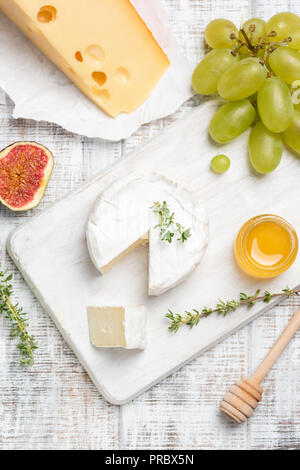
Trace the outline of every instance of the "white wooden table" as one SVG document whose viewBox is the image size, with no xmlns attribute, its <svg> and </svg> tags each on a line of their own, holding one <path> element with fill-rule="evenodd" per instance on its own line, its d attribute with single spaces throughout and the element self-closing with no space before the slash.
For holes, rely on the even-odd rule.
<svg viewBox="0 0 300 470">
<path fill-rule="evenodd" d="M 150 138 L 172 121 L 181 117 L 200 101 L 193 99 L 174 116 L 145 126 L 129 139 L 118 143 L 110 143 L 73 135 L 54 125 L 21 120 L 16 121 L 11 118 L 13 103 L 0 89 L 0 148 L 18 140 L 36 140 L 49 147 L 56 157 L 56 166 L 45 197 L 39 207 L 28 213 L 15 214 L 0 206 L 0 266 L 13 272 L 16 295 L 30 315 L 31 332 L 36 335 L 40 348 L 36 355 L 36 365 L 31 369 L 25 370 L 18 365 L 18 353 L 14 341 L 9 338 L 10 327 L 6 319 L 0 318 L 0 449 L 223 449 L 285 449 L 300 448 L 300 330 L 264 383 L 265 395 L 253 418 L 245 426 L 237 427 L 222 417 L 217 406 L 225 391 L 243 375 L 251 374 L 300 303 L 300 298 L 286 301 L 147 392 L 129 404 L 121 407 L 110 405 L 101 397 L 51 321 L 31 293 L 6 253 L 5 244 L 8 233 L 34 213 L 38 213 L 92 177 L 117 162 L 127 153 L 142 142 Z M 195 64 L 203 53 L 203 30 L 209 20 L 225 16 L 239 24 L 242 20 L 255 16 L 268 18 L 276 12 L 290 10 L 300 15 L 300 0 L 196 0 L 164 0 L 173 29 L 183 50 Z M 189 30 L 182 23 L 183 15 L 188 16 Z"/>
</svg>

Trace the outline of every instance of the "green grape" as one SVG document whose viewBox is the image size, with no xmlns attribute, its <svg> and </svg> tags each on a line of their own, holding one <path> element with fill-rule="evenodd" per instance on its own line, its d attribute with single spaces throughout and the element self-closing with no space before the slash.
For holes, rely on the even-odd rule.
<svg viewBox="0 0 300 470">
<path fill-rule="evenodd" d="M 213 157 L 210 164 L 211 168 L 215 173 L 220 174 L 224 173 L 225 172 L 229 169 L 230 165 L 230 159 L 225 155 L 220 154 Z"/>
<path fill-rule="evenodd" d="M 286 82 L 290 84 L 299 79 L 300 79 L 300 53 L 287 47 L 279 47 L 270 55 L 269 62 L 271 68 L 275 74 L 281 78 Z"/>
<path fill-rule="evenodd" d="M 246 58 L 253 57 L 253 53 L 247 48 L 244 46 L 239 50 L 238 55 L 238 57 L 240 61 Z M 268 64 L 268 56 L 267 54 L 265 58 L 265 51 L 262 49 L 260 49 L 260 50 L 256 52 L 256 57 L 258 57 L 260 59 L 265 59 L 265 65 L 267 68 Z"/>
<path fill-rule="evenodd" d="M 285 12 L 274 15 L 267 23 L 266 26 L 266 33 L 269 34 L 273 31 L 276 31 L 277 35 L 273 39 L 276 41 L 282 41 L 288 37 L 290 31 L 297 29 L 300 25 L 300 19 L 297 15 L 290 12 Z"/>
<path fill-rule="evenodd" d="M 292 99 L 294 106 L 294 110 L 300 111 L 300 80 L 296 80 L 298 81 L 294 82 L 294 85 L 291 90 L 292 95 Z"/>
<path fill-rule="evenodd" d="M 249 100 L 245 99 L 244 100 L 231 102 L 225 104 L 220 107 L 210 122 L 209 131 L 210 135 L 215 142 L 224 144 L 236 138 L 251 126 L 255 118 L 255 110 Z"/>
<path fill-rule="evenodd" d="M 300 49 L 300 28 L 299 28 L 289 33 L 289 37 L 291 38 L 291 42 L 288 43 L 288 47 L 295 50 L 299 51 Z"/>
<path fill-rule="evenodd" d="M 237 58 L 232 55 L 230 49 L 214 49 L 208 53 L 195 69 L 192 78 L 192 85 L 195 92 L 200 94 L 207 95 L 212 94 L 217 92 L 217 85 L 220 77 L 224 72 L 228 68 L 237 62 Z"/>
<path fill-rule="evenodd" d="M 252 45 L 257 45 L 260 39 L 264 37 L 265 37 L 266 33 L 265 30 L 266 24 L 264 20 L 257 18 L 252 18 L 247 21 L 243 24 L 242 29 L 244 30 L 248 37 Z M 245 46 L 244 46 L 239 50 L 242 55 L 246 53 L 247 50 L 250 53 L 249 49 Z M 239 32 L 239 38 L 243 41 L 245 41 L 245 39 L 241 32 Z M 254 25 L 256 30 L 252 31 L 251 32 L 252 25 Z"/>
<path fill-rule="evenodd" d="M 255 116 L 254 120 L 252 124 L 253 128 L 259 121 L 260 123 L 261 119 L 257 106 L 254 106 L 255 112 Z"/>
<path fill-rule="evenodd" d="M 250 57 L 240 61 L 229 68 L 222 74 L 218 83 L 218 91 L 220 96 L 228 100 L 241 100 L 250 96 L 257 92 L 261 87 L 266 79 L 267 75 L 267 69 L 259 63 L 258 58 Z"/>
<path fill-rule="evenodd" d="M 289 127 L 284 133 L 283 135 L 285 143 L 298 154 L 300 155 L 300 111 L 296 110 L 295 109 L 292 119 L 291 123 Z"/>
<path fill-rule="evenodd" d="M 262 87 L 258 92 L 257 97 L 257 103 L 260 116 L 266 128 L 275 133 L 280 133 L 284 131 L 288 128 L 292 118 L 293 112 L 293 105 L 289 87 L 280 77 L 273 77 L 266 80 Z"/>
<path fill-rule="evenodd" d="M 237 43 L 236 39 L 231 39 L 231 33 L 238 37 L 238 30 L 234 24 L 230 21 L 225 19 L 217 19 L 210 22 L 207 26 L 205 32 L 205 40 L 208 45 L 213 49 L 218 48 L 232 48 Z"/>
<path fill-rule="evenodd" d="M 283 151 L 283 144 L 281 135 L 273 133 L 266 128 L 262 122 L 258 122 L 252 130 L 249 139 L 249 152 L 251 164 L 258 173 L 266 174 L 273 171 L 280 163 Z"/>
<path fill-rule="evenodd" d="M 248 58 L 253 55 L 250 54 L 252 54 L 250 50 L 244 46 L 239 50 L 238 55 L 238 57 L 239 61 L 244 60 L 242 59 Z"/>
<path fill-rule="evenodd" d="M 294 110 L 299 111 L 300 111 L 300 103 L 298 104 L 294 104 Z"/>
</svg>

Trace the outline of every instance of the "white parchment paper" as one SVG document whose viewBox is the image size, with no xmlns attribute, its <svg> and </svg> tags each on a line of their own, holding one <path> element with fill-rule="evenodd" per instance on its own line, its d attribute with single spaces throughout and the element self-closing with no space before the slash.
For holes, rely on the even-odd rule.
<svg viewBox="0 0 300 470">
<path fill-rule="evenodd" d="M 149 98 L 138 110 L 131 114 L 123 114 L 115 118 L 110 118 L 93 103 L 53 64 L 42 54 L 4 14 L 0 12 L 0 85 L 15 103 L 13 118 L 27 118 L 37 120 L 43 120 L 55 123 L 72 132 L 91 137 L 96 137 L 116 141 L 129 136 L 143 124 L 173 113 L 192 93 L 190 86 L 191 66 L 180 52 L 169 28 L 165 12 L 159 0 L 130 0 L 151 31 L 157 41 L 168 56 L 171 63 L 169 69 L 157 85 Z"/>
</svg>

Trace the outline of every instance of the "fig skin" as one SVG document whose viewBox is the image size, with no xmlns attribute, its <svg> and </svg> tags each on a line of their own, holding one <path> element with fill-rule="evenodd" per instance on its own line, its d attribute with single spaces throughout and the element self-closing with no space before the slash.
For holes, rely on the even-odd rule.
<svg viewBox="0 0 300 470">
<path fill-rule="evenodd" d="M 32 141 L 17 141 L 1 150 L 0 155 L 0 159 L 5 158 L 10 151 L 14 148 L 18 146 L 25 146 L 29 145 L 32 146 L 37 147 L 44 151 L 48 158 L 47 164 L 44 170 L 44 174 L 41 180 L 40 185 L 34 196 L 34 198 L 25 205 L 18 207 L 11 205 L 4 199 L 0 195 L 0 202 L 5 206 L 14 212 L 30 210 L 38 205 L 43 197 L 53 170 L 54 164 L 54 158 L 52 152 L 46 147 L 36 142 Z M 1 179 L 1 173 L 0 175 L 0 181 Z"/>
</svg>

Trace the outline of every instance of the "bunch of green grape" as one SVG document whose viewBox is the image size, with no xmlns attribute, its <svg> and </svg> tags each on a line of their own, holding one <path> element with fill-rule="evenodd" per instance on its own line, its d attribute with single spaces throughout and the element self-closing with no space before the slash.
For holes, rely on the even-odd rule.
<svg viewBox="0 0 300 470">
<path fill-rule="evenodd" d="M 300 156 L 300 104 L 294 104 L 292 94 L 296 81 L 300 79 L 300 17 L 290 12 L 276 14 L 267 22 L 258 18 L 253 18 L 245 22 L 239 31 L 230 20 L 218 19 L 209 23 L 205 31 L 205 41 L 211 49 L 195 69 L 192 78 L 192 85 L 195 92 L 204 95 L 219 94 L 226 102 L 220 107 L 210 123 L 209 130 L 211 138 L 218 143 L 224 144 L 233 140 L 252 126 L 249 141 L 249 154 L 251 163 L 256 171 L 263 174 L 273 171 L 279 164 L 282 156 L 284 143 Z"/>
</svg>

